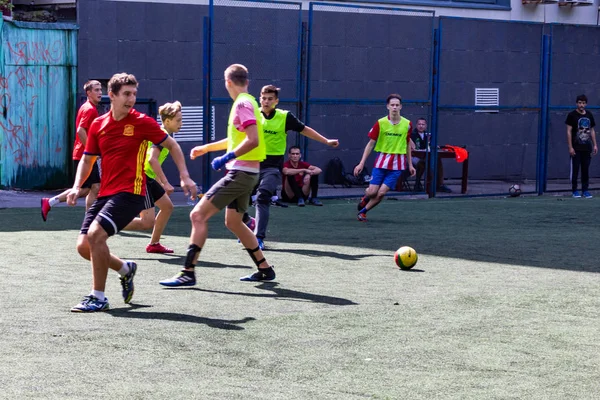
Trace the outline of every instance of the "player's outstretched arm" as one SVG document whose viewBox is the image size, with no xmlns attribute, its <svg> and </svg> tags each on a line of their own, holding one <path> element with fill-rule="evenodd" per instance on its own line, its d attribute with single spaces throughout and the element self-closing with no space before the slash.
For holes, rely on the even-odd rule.
<svg viewBox="0 0 600 400">
<path fill-rule="evenodd" d="M 196 183 L 190 178 L 189 173 L 186 166 L 185 159 L 182 151 L 179 145 L 175 140 L 175 139 L 169 136 L 162 144 L 165 148 L 169 149 L 174 161 L 180 173 L 180 185 L 183 190 L 185 195 L 190 197 L 191 199 L 195 199 L 197 195 L 197 190 Z"/>
<path fill-rule="evenodd" d="M 190 152 L 190 159 L 194 160 L 194 159 L 203 155 L 210 152 L 226 150 L 227 148 L 227 138 L 226 138 L 219 141 L 210 143 L 208 144 L 194 147 Z"/>
<path fill-rule="evenodd" d="M 304 131 L 303 129 L 300 133 L 305 136 L 309 138 L 329 146 L 332 147 L 338 147 L 339 143 L 339 139 L 329 139 L 323 136 L 315 130 L 309 126 L 305 126 Z"/>
</svg>

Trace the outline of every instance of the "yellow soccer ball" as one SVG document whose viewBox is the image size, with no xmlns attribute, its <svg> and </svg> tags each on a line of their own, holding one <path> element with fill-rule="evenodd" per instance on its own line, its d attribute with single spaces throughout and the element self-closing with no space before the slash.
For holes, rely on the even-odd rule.
<svg viewBox="0 0 600 400">
<path fill-rule="evenodd" d="M 403 246 L 398 249 L 395 253 L 394 259 L 397 266 L 401 269 L 405 270 L 409 270 L 417 264 L 418 259 L 418 255 L 415 250 L 411 247 L 407 246 Z"/>
</svg>

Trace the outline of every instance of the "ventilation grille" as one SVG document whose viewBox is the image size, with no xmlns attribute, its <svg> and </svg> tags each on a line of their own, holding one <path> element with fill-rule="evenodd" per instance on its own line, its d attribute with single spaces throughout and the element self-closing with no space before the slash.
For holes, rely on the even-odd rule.
<svg viewBox="0 0 600 400">
<path fill-rule="evenodd" d="M 475 88 L 475 106 L 490 107 L 499 106 L 499 88 Z"/>
<path fill-rule="evenodd" d="M 202 143 L 204 138 L 203 131 L 203 106 L 190 106 L 188 107 L 182 107 L 182 127 L 180 131 L 174 134 L 174 138 L 179 142 L 198 142 Z M 211 135 L 210 140 L 214 142 L 215 132 L 215 109 L 213 105 L 211 116 Z M 163 122 L 158 115 L 157 120 L 159 124 Z"/>
</svg>

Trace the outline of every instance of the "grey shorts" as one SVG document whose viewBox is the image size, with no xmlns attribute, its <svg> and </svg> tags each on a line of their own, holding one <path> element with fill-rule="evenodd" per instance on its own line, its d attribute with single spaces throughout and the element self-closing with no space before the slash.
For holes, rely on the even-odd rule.
<svg viewBox="0 0 600 400">
<path fill-rule="evenodd" d="M 271 195 L 275 195 L 278 185 L 281 185 L 281 174 L 278 168 L 267 168 L 260 171 L 260 175 L 259 190 L 262 189 L 271 193 Z"/>
<path fill-rule="evenodd" d="M 216 183 L 206 192 L 205 197 L 216 207 L 220 210 L 226 207 L 235 210 L 240 213 L 244 213 L 248 209 L 250 197 L 253 189 L 258 182 L 259 177 L 259 173 L 251 173 L 243 171 L 231 170 L 220 180 Z"/>
</svg>

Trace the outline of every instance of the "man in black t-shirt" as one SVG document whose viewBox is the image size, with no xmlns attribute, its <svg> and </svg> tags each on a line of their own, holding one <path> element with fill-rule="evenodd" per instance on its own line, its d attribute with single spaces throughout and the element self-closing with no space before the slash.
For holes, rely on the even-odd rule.
<svg viewBox="0 0 600 400">
<path fill-rule="evenodd" d="M 588 190 L 589 184 L 589 168 L 592 156 L 597 154 L 598 150 L 595 133 L 595 121 L 593 115 L 585 109 L 587 104 L 587 97 L 584 95 L 579 95 L 576 99 L 577 108 L 569 113 L 566 118 L 568 146 L 571 159 L 571 173 L 570 177 L 572 186 L 572 195 L 575 199 L 583 197 L 588 198 L 593 198 Z M 577 189 L 577 181 L 580 167 L 581 171 L 582 194 Z"/>
<path fill-rule="evenodd" d="M 414 150 L 429 150 L 429 146 L 432 134 L 427 132 L 427 122 L 425 118 L 419 118 L 417 121 L 417 128 L 411 133 L 411 145 Z M 427 159 L 420 159 L 417 157 L 413 157 L 413 164 L 416 170 L 416 176 L 415 191 L 423 191 L 423 186 L 421 186 L 421 179 L 426 169 Z M 437 165 L 438 170 L 437 173 L 437 192 L 451 193 L 452 191 L 449 187 L 444 184 L 444 172 L 442 160 L 438 156 Z M 428 175 L 432 175 L 429 171 Z"/>
<path fill-rule="evenodd" d="M 291 112 L 276 108 L 279 102 L 279 93 L 280 89 L 273 85 L 266 85 L 261 90 L 260 102 L 265 143 L 266 147 L 266 159 L 260 163 L 260 169 L 259 184 L 257 189 L 256 208 L 256 221 L 255 232 L 260 248 L 264 250 L 264 240 L 266 236 L 269 217 L 269 208 L 272 198 L 276 193 L 277 186 L 281 183 L 281 171 L 285 154 L 287 149 L 287 131 L 295 131 L 311 139 L 335 148 L 339 145 L 338 139 L 328 139 L 302 122 Z M 323 205 L 316 197 L 308 202 L 313 205 Z M 247 214 L 242 218 L 250 223 L 250 218 Z"/>
</svg>

